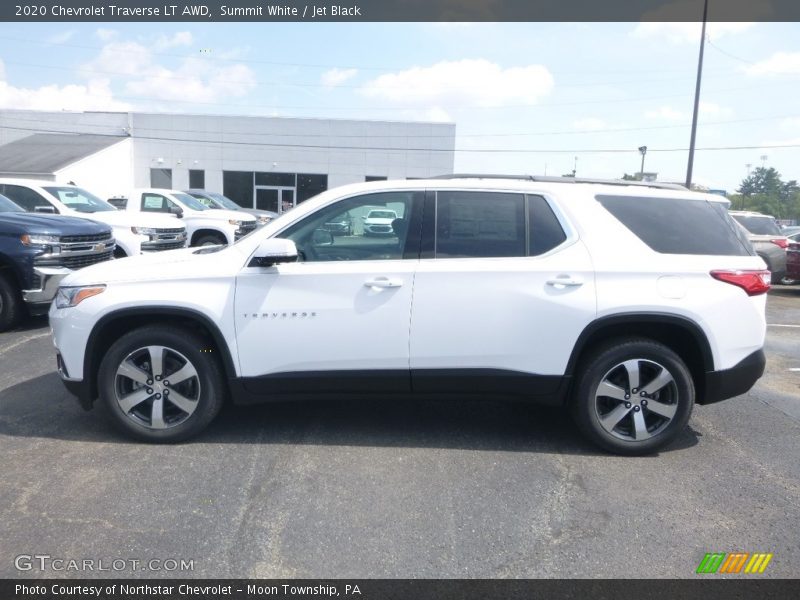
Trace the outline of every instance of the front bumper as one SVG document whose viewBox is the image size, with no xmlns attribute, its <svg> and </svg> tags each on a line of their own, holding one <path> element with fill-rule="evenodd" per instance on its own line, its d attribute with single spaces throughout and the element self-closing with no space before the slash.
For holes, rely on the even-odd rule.
<svg viewBox="0 0 800 600">
<path fill-rule="evenodd" d="M 702 405 L 714 403 L 741 395 L 749 391 L 764 372 L 766 363 L 765 352 L 761 349 L 746 357 L 732 368 L 719 371 L 706 372 L 705 377 L 705 392 L 702 398 L 698 398 L 697 403 Z"/>
<path fill-rule="evenodd" d="M 74 271 L 65 267 L 34 267 L 34 273 L 40 284 L 38 289 L 22 290 L 22 297 L 24 302 L 28 304 L 39 305 L 48 305 L 56 295 L 60 281 Z"/>
<path fill-rule="evenodd" d="M 56 358 L 58 372 L 65 387 L 69 393 L 76 397 L 79 403 L 84 410 L 91 410 L 94 400 L 91 396 L 90 387 L 82 380 L 77 380 L 70 377 L 60 353 L 57 353 Z"/>
</svg>

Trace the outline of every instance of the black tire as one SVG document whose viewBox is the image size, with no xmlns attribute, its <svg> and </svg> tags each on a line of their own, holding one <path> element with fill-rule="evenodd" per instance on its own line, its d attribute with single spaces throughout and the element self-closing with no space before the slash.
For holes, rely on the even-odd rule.
<svg viewBox="0 0 800 600">
<path fill-rule="evenodd" d="M 694 405 L 695 389 L 691 374 L 683 360 L 669 348 L 660 343 L 648 339 L 628 338 L 613 341 L 597 348 L 581 361 L 570 405 L 573 417 L 580 430 L 593 442 L 605 450 L 622 455 L 641 455 L 655 452 L 674 440 L 686 427 Z M 610 394 L 604 395 L 600 389 L 601 383 Z M 659 390 L 651 394 L 648 387 Z M 638 387 L 630 386 L 638 379 Z M 668 381 L 662 387 L 660 381 Z"/>
<path fill-rule="evenodd" d="M 170 443 L 184 440 L 200 433 L 218 414 L 224 402 L 225 388 L 223 370 L 206 340 L 187 330 L 169 326 L 147 326 L 127 333 L 112 345 L 101 362 L 98 374 L 98 389 L 100 398 L 115 425 L 126 434 L 140 440 L 158 443 Z M 158 374 L 152 371 L 153 355 L 147 347 L 162 347 L 167 349 L 161 352 L 163 359 L 162 379 L 156 381 Z M 151 379 L 140 381 L 118 374 L 118 370 L 126 359 L 140 369 L 135 374 L 138 378 L 143 373 Z M 184 367 L 188 363 L 195 373 L 186 380 L 169 382 L 169 376 L 179 376 L 177 371 L 192 372 Z M 191 412 L 184 411 L 168 397 L 171 391 L 173 398 L 180 398 L 183 406 L 188 398 Z M 122 403 L 136 394 L 137 402 L 130 410 L 123 409 Z M 156 395 L 160 398 L 160 402 L 162 419 L 155 418 Z M 147 400 L 137 400 L 145 395 Z"/>
<path fill-rule="evenodd" d="M 126 253 L 121 247 L 117 246 L 116 245 L 113 255 L 115 259 L 120 259 L 128 257 Z"/>
<path fill-rule="evenodd" d="M 227 245 L 227 239 L 221 234 L 203 234 L 196 238 L 191 246 L 198 247 L 212 245 Z"/>
<path fill-rule="evenodd" d="M 13 279 L 13 275 L 4 272 L 0 272 L 0 332 L 9 330 L 15 326 L 20 320 L 24 311 L 24 307 L 18 290 Z"/>
</svg>

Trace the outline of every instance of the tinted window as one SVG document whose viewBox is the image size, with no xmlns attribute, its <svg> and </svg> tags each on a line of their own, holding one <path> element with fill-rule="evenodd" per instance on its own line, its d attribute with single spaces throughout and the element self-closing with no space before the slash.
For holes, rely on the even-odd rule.
<svg viewBox="0 0 800 600">
<path fill-rule="evenodd" d="M 739 256 L 751 254 L 751 249 L 743 243 L 737 234 L 735 226 L 722 203 L 688 199 L 617 196 L 597 196 L 597 200 L 614 216 L 651 248 L 659 253 L 706 255 L 730 255 Z"/>
<path fill-rule="evenodd" d="M 28 212 L 34 212 L 36 207 L 51 207 L 55 208 L 51 203 L 46 200 L 37 192 L 26 187 L 7 184 L 3 186 L 3 194 Z"/>
<path fill-rule="evenodd" d="M 321 174 L 301 174 L 297 174 L 297 203 L 302 202 L 327 190 L 328 188 L 328 176 Z"/>
<path fill-rule="evenodd" d="M 566 241 L 566 235 L 552 209 L 544 198 L 540 196 L 528 196 L 528 202 L 530 237 L 529 242 L 529 255 L 534 256 L 546 253 Z"/>
<path fill-rule="evenodd" d="M 158 188 L 171 189 L 172 187 L 172 169 L 164 169 L 150 168 L 150 187 Z"/>
<path fill-rule="evenodd" d="M 757 235 L 774 235 L 779 236 L 783 235 L 774 218 L 766 216 L 755 216 L 735 215 L 734 213 L 733 218 L 741 224 L 750 232 Z"/>
<path fill-rule="evenodd" d="M 403 191 L 360 195 L 339 201 L 307 216 L 278 236 L 295 241 L 302 260 L 308 262 L 358 260 L 393 260 L 405 258 L 407 240 L 412 247 L 413 258 L 418 258 L 419 235 L 414 243 L 409 227 L 414 206 L 421 207 L 423 192 Z M 395 216 L 392 220 L 369 221 L 368 215 L 378 210 Z M 417 217 L 417 231 L 420 222 Z"/>
<path fill-rule="evenodd" d="M 231 171 L 223 171 L 223 191 L 224 195 L 232 199 L 241 206 L 246 207 L 254 207 L 254 190 L 253 181 L 254 177 L 252 172 Z"/>
<path fill-rule="evenodd" d="M 524 206 L 524 196 L 516 194 L 485 192 L 469 192 L 448 191 L 437 193 L 436 242 L 436 258 L 478 257 L 510 257 L 526 255 L 526 232 Z"/>
<path fill-rule="evenodd" d="M 189 170 L 189 187 L 195 189 L 201 189 L 205 187 L 205 174 L 204 170 Z"/>
</svg>

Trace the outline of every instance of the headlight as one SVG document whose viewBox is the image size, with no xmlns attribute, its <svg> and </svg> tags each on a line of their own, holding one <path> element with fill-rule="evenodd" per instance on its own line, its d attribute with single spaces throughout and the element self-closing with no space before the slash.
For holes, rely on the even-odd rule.
<svg viewBox="0 0 800 600">
<path fill-rule="evenodd" d="M 34 234 L 32 235 L 24 234 L 20 236 L 21 243 L 27 246 L 38 245 L 45 245 L 57 243 L 59 242 L 59 237 L 52 235 L 40 235 Z"/>
<path fill-rule="evenodd" d="M 228 221 L 230 225 L 233 225 L 239 227 L 241 226 L 243 222 L 240 220 L 238 220 L 232 219 Z"/>
<path fill-rule="evenodd" d="M 56 307 L 60 309 L 72 307 L 76 306 L 84 300 L 96 295 L 103 293 L 106 289 L 106 285 L 94 285 L 90 286 L 59 287 L 56 297 Z"/>
<path fill-rule="evenodd" d="M 258 222 L 263 225 L 268 223 L 271 221 L 271 217 L 267 216 L 259 216 L 258 218 Z"/>
<path fill-rule="evenodd" d="M 146 235 L 152 235 L 156 234 L 156 229 L 147 227 L 131 227 L 131 231 L 135 234 Z"/>
</svg>

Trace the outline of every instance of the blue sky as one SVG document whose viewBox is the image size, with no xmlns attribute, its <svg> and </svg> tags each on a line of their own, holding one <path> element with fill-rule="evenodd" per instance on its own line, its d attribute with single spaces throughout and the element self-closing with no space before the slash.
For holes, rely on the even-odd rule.
<svg viewBox="0 0 800 600">
<path fill-rule="evenodd" d="M 700 24 L 573 23 L 385 24 L 288 23 L 6 24 L 0 26 L 0 108 L 62 110 L 146 110 L 176 112 L 399 120 L 437 120 L 457 123 L 456 171 L 565 174 L 577 163 L 578 176 L 617 177 L 640 170 L 639 146 L 649 146 L 644 170 L 658 172 L 661 180 L 682 181 L 685 176 Z M 713 23 L 709 26 L 697 147 L 757 146 L 742 150 L 698 150 L 694 181 L 733 192 L 750 166 L 775 166 L 786 179 L 800 179 L 800 32 L 797 23 Z"/>
</svg>

